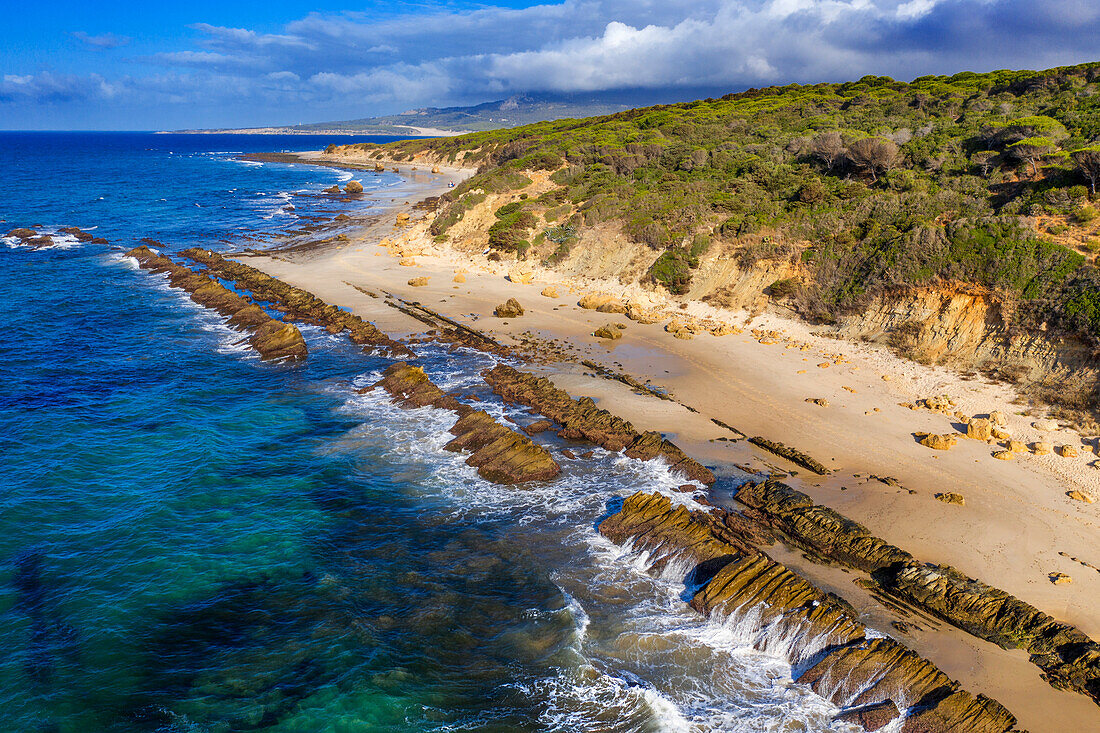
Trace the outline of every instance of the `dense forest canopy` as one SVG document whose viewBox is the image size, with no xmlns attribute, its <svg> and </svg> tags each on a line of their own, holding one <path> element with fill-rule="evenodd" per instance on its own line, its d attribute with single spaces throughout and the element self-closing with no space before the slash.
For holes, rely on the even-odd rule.
<svg viewBox="0 0 1100 733">
<path fill-rule="evenodd" d="M 956 281 L 987 287 L 1019 301 L 1020 326 L 1050 324 L 1100 344 L 1100 274 L 1092 261 L 1100 246 L 1093 203 L 1100 172 L 1100 62 L 1043 71 L 1003 71 L 922 77 L 908 83 L 872 75 L 849 83 L 755 89 L 697 102 L 637 109 L 583 120 L 560 120 L 445 139 L 403 141 L 383 147 L 375 154 L 405 161 L 427 151 L 452 162 L 478 166 L 479 173 L 454 191 L 432 228 L 440 236 L 488 193 L 520 190 L 531 182 L 524 171 L 551 171 L 557 189 L 501 208 L 488 238 L 490 248 L 551 263 L 566 256 L 581 230 L 602 223 L 617 224 L 630 239 L 656 252 L 648 278 L 675 293 L 686 292 L 694 267 L 715 242 L 734 246 L 745 261 L 791 257 L 805 275 L 774 290 L 808 317 L 826 321 L 865 305 L 870 297 L 887 289 Z"/>
</svg>

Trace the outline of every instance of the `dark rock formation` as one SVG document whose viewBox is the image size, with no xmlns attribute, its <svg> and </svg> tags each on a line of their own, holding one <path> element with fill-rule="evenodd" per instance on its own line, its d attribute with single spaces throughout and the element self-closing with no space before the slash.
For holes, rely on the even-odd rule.
<svg viewBox="0 0 1100 733">
<path fill-rule="evenodd" d="M 404 345 L 394 340 L 360 317 L 342 310 L 323 301 L 307 291 L 292 286 L 247 265 L 228 260 L 216 253 L 198 248 L 190 248 L 180 253 L 185 257 L 205 266 L 209 272 L 236 283 L 237 287 L 250 291 L 255 300 L 270 303 L 275 308 L 300 321 L 325 327 L 330 333 L 341 333 L 346 331 L 350 340 L 367 350 L 376 348 L 394 356 L 412 356 L 412 352 Z"/>
<path fill-rule="evenodd" d="M 815 504 L 810 497 L 778 481 L 746 483 L 737 493 L 736 499 L 751 508 L 747 515 L 777 531 L 792 544 L 811 553 L 870 573 L 875 586 L 973 635 L 1007 648 L 1025 648 L 1053 687 L 1078 691 L 1100 703 L 1100 646 L 1076 628 L 1060 622 L 1018 598 L 968 577 L 952 567 L 922 564 L 906 552 L 871 534 L 866 528 L 828 508 Z"/>
<path fill-rule="evenodd" d="M 662 457 L 675 469 L 704 484 L 712 484 L 715 480 L 713 473 L 685 454 L 675 445 L 654 432 L 639 433 L 630 423 L 605 410 L 597 408 L 589 397 L 574 400 L 563 390 L 556 388 L 549 379 L 522 372 L 506 365 L 499 365 L 483 373 L 486 381 L 506 402 L 517 402 L 531 407 L 541 414 L 562 426 L 559 435 L 568 439 L 589 441 L 612 451 L 622 451 L 629 457 L 645 460 Z"/>
<path fill-rule="evenodd" d="M 194 271 L 150 250 L 148 246 L 143 245 L 129 251 L 127 255 L 136 259 L 142 268 L 157 273 L 167 273 L 170 285 L 185 290 L 193 301 L 226 316 L 229 325 L 238 330 L 252 332 L 247 341 L 265 360 L 278 360 L 295 361 L 305 359 L 308 352 L 306 344 L 297 327 L 272 318 L 260 307 L 246 298 L 230 290 L 204 273 Z"/>
<path fill-rule="evenodd" d="M 433 384 L 421 368 L 399 361 L 386 369 L 381 380 L 375 386 L 380 386 L 392 395 L 398 403 L 410 407 L 432 406 L 455 411 L 460 417 L 450 431 L 456 437 L 445 446 L 447 450 L 471 452 L 467 463 L 478 468 L 479 476 L 496 483 L 511 484 L 554 479 L 560 472 L 560 468 L 546 449 L 532 442 L 530 438 L 500 424 L 485 412 L 473 408 L 444 393 Z"/>
<path fill-rule="evenodd" d="M 82 243 L 91 241 L 96 238 L 90 233 L 84 231 L 77 227 L 60 227 L 59 232 L 70 235 L 76 239 L 77 241 Z"/>
<path fill-rule="evenodd" d="M 754 515 L 770 527 L 779 530 L 792 543 L 804 550 L 867 572 L 872 572 L 896 563 L 913 561 L 910 554 L 872 535 L 868 529 L 829 508 L 815 504 L 810 497 L 779 482 L 749 482 L 739 489 L 735 499 L 758 511 Z"/>
<path fill-rule="evenodd" d="M 753 546 L 760 540 L 759 528 L 720 509 L 705 513 L 674 506 L 667 497 L 637 493 L 625 500 L 620 511 L 600 523 L 599 531 L 617 544 L 630 540 L 636 548 L 649 549 L 662 565 L 674 560 L 691 564 L 690 579 L 699 586 L 690 605 L 704 615 L 755 620 L 761 633 L 758 646 L 766 649 L 769 637 L 797 638 L 789 654 L 810 665 L 797 679 L 840 706 L 857 708 L 840 714 L 870 730 L 877 730 L 898 714 L 893 702 L 900 691 L 914 707 L 902 725 L 902 733 L 1002 733 L 1013 730 L 1016 719 L 996 701 L 967 692 L 927 660 L 889 638 L 868 638 L 866 629 L 843 600 L 822 591 Z"/>
<path fill-rule="evenodd" d="M 870 732 L 877 731 L 899 716 L 900 712 L 893 700 L 886 700 L 882 702 L 843 711 L 835 716 L 835 720 L 846 722 L 857 725 Z"/>
<path fill-rule="evenodd" d="M 822 464 L 810 456 L 794 448 L 787 446 L 782 443 L 771 441 L 759 436 L 749 438 L 750 442 L 774 454 L 784 458 L 811 471 L 820 475 L 826 475 L 830 471 Z"/>
</svg>

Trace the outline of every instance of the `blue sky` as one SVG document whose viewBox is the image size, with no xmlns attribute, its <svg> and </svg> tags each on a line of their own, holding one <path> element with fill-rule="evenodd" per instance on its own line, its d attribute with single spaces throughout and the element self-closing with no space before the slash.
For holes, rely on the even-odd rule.
<svg viewBox="0 0 1100 733">
<path fill-rule="evenodd" d="M 699 89 L 734 90 L 771 84 L 844 80 L 875 72 L 906 80 L 923 74 L 1002 68 L 1043 68 L 1100 59 L 1100 3 L 1095 0 L 565 0 L 561 2 L 378 2 L 364 3 L 209 0 L 184 2 L 22 2 L 5 3 L 5 43 L 0 45 L 0 129 L 167 129 L 287 124 L 374 116 L 416 107 L 472 104 L 526 92 L 597 93 L 628 88 L 664 98 L 693 97 Z"/>
</svg>

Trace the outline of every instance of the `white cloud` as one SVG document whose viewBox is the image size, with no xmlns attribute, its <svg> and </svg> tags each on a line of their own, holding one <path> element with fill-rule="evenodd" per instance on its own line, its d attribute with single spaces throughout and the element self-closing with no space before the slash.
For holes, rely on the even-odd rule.
<svg viewBox="0 0 1100 733">
<path fill-rule="evenodd" d="M 111 49 L 123 46 L 130 42 L 130 37 L 118 36 L 112 33 L 107 33 L 99 35 L 91 35 L 83 31 L 77 31 L 70 34 L 75 38 L 89 46 L 100 49 Z"/>
<path fill-rule="evenodd" d="M 1092 0 L 613 0 L 567 0 L 517 9 L 487 6 L 471 11 L 453 11 L 434 6 L 428 14 L 393 12 L 380 19 L 364 13 L 310 14 L 272 33 L 200 23 L 189 26 L 199 34 L 193 44 L 135 59 L 132 76 L 110 80 L 101 75 L 68 76 L 15 68 L 0 84 L 0 102 L 124 99 L 185 104 L 236 105 L 243 115 L 307 105 L 318 119 L 386 113 L 411 106 L 470 103 L 527 91 L 586 92 L 614 89 L 695 89 L 734 90 L 775 83 L 845 80 L 871 73 L 910 78 L 923 74 L 999 68 L 1039 68 L 1089 60 L 1096 56 L 1095 39 L 1100 32 L 1100 3 Z M 99 49 L 124 39 L 77 32 L 73 36 Z"/>
</svg>

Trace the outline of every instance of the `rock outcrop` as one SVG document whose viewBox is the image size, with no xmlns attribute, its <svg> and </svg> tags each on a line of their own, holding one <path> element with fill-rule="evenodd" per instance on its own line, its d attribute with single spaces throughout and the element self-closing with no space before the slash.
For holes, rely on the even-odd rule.
<svg viewBox="0 0 1100 733">
<path fill-rule="evenodd" d="M 251 333 L 246 342 L 258 352 L 264 360 L 295 361 L 306 359 L 308 351 L 305 341 L 297 327 L 270 317 L 262 308 L 248 299 L 228 289 L 206 274 L 194 271 L 143 245 L 129 251 L 127 255 L 137 260 L 141 268 L 157 273 L 166 273 L 171 286 L 180 288 L 187 292 L 194 302 L 216 311 L 227 318 L 228 325 L 238 330 Z"/>
<path fill-rule="evenodd" d="M 1100 704 L 1100 645 L 1074 627 L 1058 621 L 1022 600 L 967 576 L 952 567 L 920 563 L 908 553 L 872 535 L 868 529 L 826 507 L 814 504 L 810 497 L 778 481 L 749 482 L 738 491 L 736 500 L 752 509 L 746 516 L 763 524 L 794 545 L 816 555 L 867 572 L 881 590 L 942 619 L 975 636 L 1008 648 L 1022 648 L 1030 653 L 1032 662 L 1042 668 L 1046 679 L 1055 687 L 1074 690 L 1088 696 Z"/>
<path fill-rule="evenodd" d="M 823 464 L 810 456 L 794 448 L 779 442 L 771 441 L 760 436 L 749 438 L 750 442 L 774 454 L 784 458 L 813 472 L 820 475 L 825 475 L 830 472 Z"/>
<path fill-rule="evenodd" d="M 347 182 L 344 189 L 346 193 L 351 194 L 360 194 L 364 192 L 364 188 L 359 181 L 352 180 Z"/>
<path fill-rule="evenodd" d="M 219 277 L 235 282 L 238 288 L 249 290 L 255 300 L 272 304 L 272 308 L 300 321 L 324 327 L 331 333 L 338 334 L 346 331 L 349 339 L 366 350 L 378 349 L 393 356 L 413 356 L 412 351 L 404 345 L 392 339 L 373 325 L 357 316 L 327 303 L 307 291 L 290 285 L 248 265 L 228 260 L 216 253 L 198 248 L 189 248 L 180 254 L 206 267 L 208 271 Z"/>
<path fill-rule="evenodd" d="M 492 482 L 503 484 L 516 484 L 554 479 L 560 472 L 560 468 L 545 448 L 536 444 L 528 437 L 500 424 L 483 411 L 477 410 L 444 393 L 432 382 L 421 368 L 400 362 L 388 366 L 381 380 L 370 388 L 381 387 L 391 394 L 398 403 L 408 407 L 431 406 L 456 412 L 460 418 L 449 431 L 456 437 L 445 446 L 446 450 L 470 452 L 467 464 L 477 468 L 479 475 Z"/>
<path fill-rule="evenodd" d="M 560 425 L 559 436 L 569 439 L 589 441 L 611 451 L 623 451 L 628 457 L 646 460 L 661 457 L 674 469 L 703 484 L 712 484 L 716 479 L 711 471 L 689 457 L 678 447 L 655 432 L 640 433 L 627 421 L 597 407 L 590 398 L 573 399 L 563 390 L 556 388 L 549 379 L 522 372 L 506 365 L 499 365 L 483 373 L 486 381 L 506 402 L 515 402 L 526 405 Z"/>
<path fill-rule="evenodd" d="M 763 536 L 759 526 L 735 513 L 717 509 L 707 512 L 674 506 L 666 496 L 639 493 L 627 498 L 619 511 L 601 522 L 599 532 L 618 544 L 629 541 L 635 549 L 648 549 L 656 559 L 655 571 L 675 561 L 689 568 L 687 581 L 699 587 L 689 603 L 697 611 L 719 621 L 754 624 L 757 648 L 787 653 L 796 669 L 805 668 L 796 679 L 843 708 L 838 717 L 861 725 L 867 730 L 877 730 L 899 714 L 893 701 L 902 693 L 912 709 L 899 728 L 904 733 L 952 732 L 957 733 L 1003 733 L 1014 729 L 1016 719 L 996 701 L 967 692 L 931 663 L 892 639 L 872 638 L 845 601 L 824 592 L 754 547 Z M 789 495 L 775 498 L 780 504 L 797 498 Z"/>
</svg>

